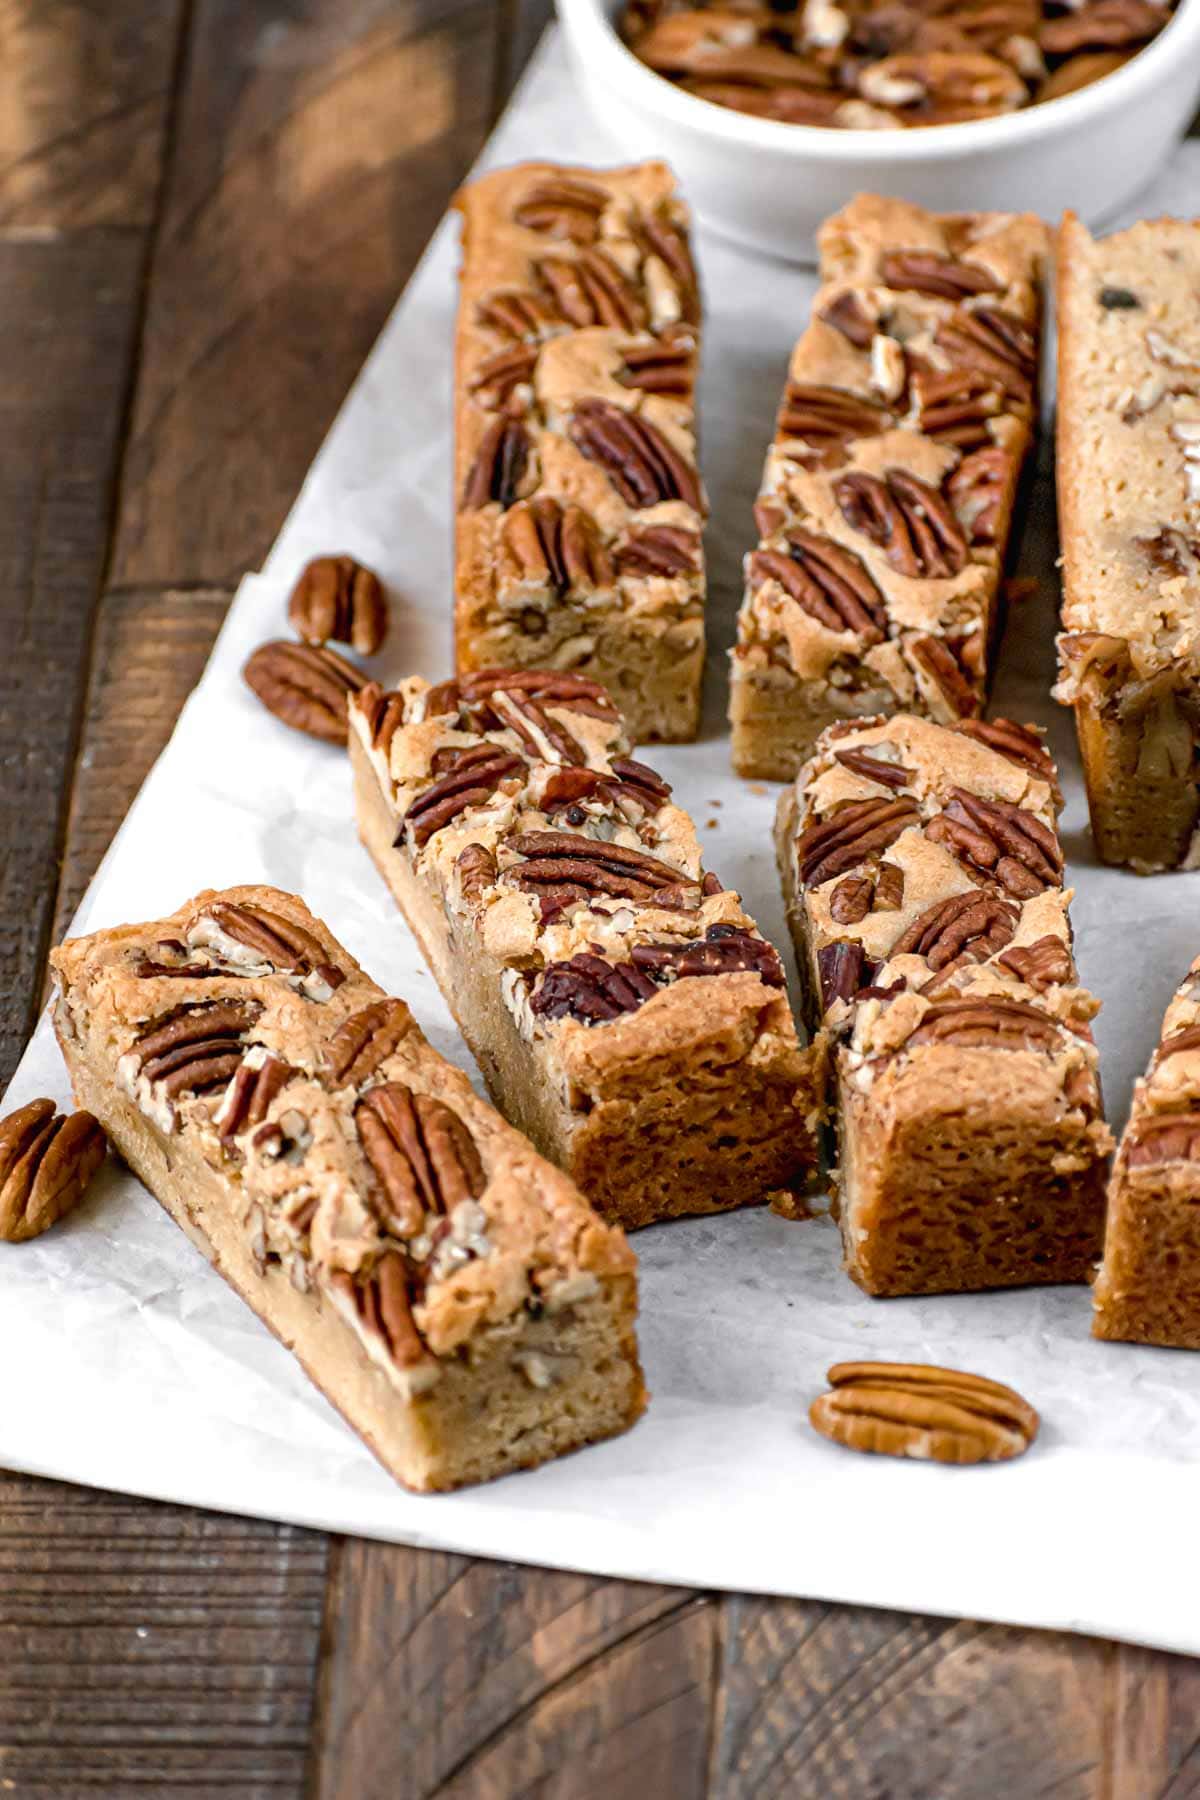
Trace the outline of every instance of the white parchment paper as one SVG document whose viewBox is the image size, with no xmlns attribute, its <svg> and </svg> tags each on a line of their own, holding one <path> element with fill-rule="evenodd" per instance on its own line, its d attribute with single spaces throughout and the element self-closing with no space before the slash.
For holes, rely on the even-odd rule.
<svg viewBox="0 0 1200 1800">
<path fill-rule="evenodd" d="M 388 1478 L 270 1336 L 129 1174 L 110 1166 L 78 1213 L 42 1240 L 0 1253 L 0 1366 L 22 1371 L 0 1405 L 0 1461 L 11 1467 L 183 1502 L 478 1554 L 671 1582 L 785 1593 L 1092 1631 L 1199 1653 L 1200 1356 L 1093 1343 L 1085 1288 L 872 1303 L 840 1273 L 837 1231 L 826 1221 L 790 1226 L 759 1210 L 641 1232 L 642 1345 L 653 1404 L 634 1432 L 536 1472 L 449 1497 L 410 1497 Z M 309 554 L 347 548 L 378 569 L 398 599 L 386 673 L 448 674 L 450 337 L 454 300 L 454 228 L 444 223 L 354 388 L 262 573 L 244 582 L 204 677 L 86 897 L 78 929 L 159 915 L 205 886 L 264 880 L 299 891 L 382 984 L 406 997 L 437 1048 L 475 1073 L 440 996 L 353 831 L 347 758 L 288 732 L 260 709 L 238 678 L 247 652 L 282 629 L 286 591 Z M 652 756 L 701 825 L 707 855 L 780 947 L 787 943 L 769 843 L 775 791 L 731 776 L 723 719 L 740 557 L 753 535 L 750 509 L 788 351 L 808 312 L 812 277 L 700 237 L 709 318 L 702 397 L 704 471 L 713 503 L 711 645 L 703 741 Z M 995 710 L 1046 721 L 1067 783 L 1066 829 L 1081 975 L 1105 1002 L 1098 1028 L 1110 1114 L 1119 1126 L 1169 993 L 1200 943 L 1200 874 L 1139 879 L 1095 865 L 1069 718 L 1049 702 L 1055 605 L 1052 493 L 1042 479 L 1024 554 L 1040 592 L 1013 614 L 1004 646 Z M 1045 1428 L 1033 1452 L 1012 1465 L 961 1471 L 852 1455 L 817 1439 L 805 1419 L 829 1363 L 849 1356 L 941 1361 L 1010 1381 L 1042 1410 Z M 585 120 L 551 38 L 490 145 L 487 160 L 619 158 L 620 150 Z M 51 1032 L 43 1020 L 12 1084 L 7 1105 L 69 1091 Z M 1183 149 L 1139 210 L 1191 213 L 1200 201 L 1200 146 Z"/>
</svg>

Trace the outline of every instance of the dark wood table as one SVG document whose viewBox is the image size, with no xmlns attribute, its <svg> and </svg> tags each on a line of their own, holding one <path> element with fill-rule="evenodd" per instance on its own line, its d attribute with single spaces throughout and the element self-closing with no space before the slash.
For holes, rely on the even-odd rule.
<svg viewBox="0 0 1200 1800">
<path fill-rule="evenodd" d="M 0 1081 L 10 1074 L 40 1006 L 46 948 L 60 933 L 200 669 L 240 575 L 260 562 L 346 389 L 532 46 L 543 13 L 519 0 L 0 0 L 0 995 Z M 454 1795 L 489 1800 L 690 1800 L 691 1796 L 787 1796 L 805 1800 L 1180 1800 L 1200 1793 L 1200 1670 L 1189 1660 L 1094 1640 L 864 1609 L 613 1582 L 362 1542 L 0 1475 L 0 1792 L 75 1800 L 99 1794 L 391 1800 Z M 796 1494 L 795 1531 L 835 1531 Z M 1116 1538 L 1153 1528 L 1153 1495 L 1142 1518 L 1113 1519 Z"/>
</svg>

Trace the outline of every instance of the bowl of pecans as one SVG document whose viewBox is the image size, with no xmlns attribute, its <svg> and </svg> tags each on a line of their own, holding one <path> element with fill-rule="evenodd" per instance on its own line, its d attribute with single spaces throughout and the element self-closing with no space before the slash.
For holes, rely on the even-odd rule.
<svg viewBox="0 0 1200 1800">
<path fill-rule="evenodd" d="M 580 90 L 628 155 L 663 155 L 672 165 L 703 221 L 746 246 L 811 263 L 817 223 L 862 190 L 897 195 L 938 210 L 1030 210 L 1054 219 L 1068 207 L 1092 223 L 1113 215 L 1153 174 L 1187 130 L 1200 95 L 1200 0 L 974 0 L 605 0 L 556 0 Z"/>
</svg>

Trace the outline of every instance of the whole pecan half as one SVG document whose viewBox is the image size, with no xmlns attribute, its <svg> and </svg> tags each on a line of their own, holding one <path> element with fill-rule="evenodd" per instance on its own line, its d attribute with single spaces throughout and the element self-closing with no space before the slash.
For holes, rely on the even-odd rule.
<svg viewBox="0 0 1200 1800">
<path fill-rule="evenodd" d="M 619 574 L 638 576 L 659 576 L 670 579 L 698 573 L 700 568 L 701 542 L 699 534 L 684 527 L 662 524 L 630 529 L 614 549 L 615 566 Z"/>
<path fill-rule="evenodd" d="M 1017 315 L 1001 307 L 980 306 L 969 310 L 962 307 L 940 324 L 933 341 L 957 367 L 977 372 L 997 385 L 1010 402 L 1024 406 L 1030 402 L 1037 363 L 1037 340 L 1031 328 Z"/>
<path fill-rule="evenodd" d="M 959 1046 L 1009 1050 L 1049 1050 L 1058 1047 L 1063 1029 L 1056 1020 L 1036 1007 L 1020 1001 L 978 997 L 936 1001 L 928 1008 L 921 1021 L 902 1046 L 905 1051 L 928 1043 L 953 1043 Z"/>
<path fill-rule="evenodd" d="M 558 831 L 531 831 L 513 835 L 507 845 L 525 860 L 506 869 L 505 879 L 553 903 L 562 897 L 583 898 L 603 894 L 647 902 L 665 892 L 699 885 L 670 866 L 642 852 L 599 839 Z"/>
<path fill-rule="evenodd" d="M 390 753 L 390 747 L 396 731 L 404 725 L 406 710 L 403 694 L 385 690 L 377 683 L 371 682 L 362 687 L 356 706 L 365 718 L 373 747 L 380 749 L 386 758 Z"/>
<path fill-rule="evenodd" d="M 487 742 L 474 747 L 451 752 L 453 760 L 446 772 L 412 802 L 404 814 L 395 842 L 398 847 L 407 837 L 417 849 L 423 847 L 432 836 L 470 809 L 487 804 L 505 779 L 525 773 L 526 765 L 522 757 L 495 744 Z"/>
<path fill-rule="evenodd" d="M 136 1059 L 139 1075 L 157 1087 L 164 1098 L 171 1101 L 181 1094 L 204 1092 L 231 1082 L 241 1066 L 245 1037 L 258 1018 L 262 1007 L 255 1001 L 218 1001 L 209 1003 L 187 1004 L 151 1021 L 135 1038 L 131 1053 Z"/>
<path fill-rule="evenodd" d="M 326 1279 L 345 1312 L 352 1318 L 363 1336 L 388 1360 L 400 1368 L 411 1368 L 425 1359 L 426 1349 L 414 1322 L 409 1294 L 409 1280 L 405 1257 L 394 1249 L 380 1257 L 371 1271 L 356 1278 L 341 1270 L 331 1272 Z"/>
<path fill-rule="evenodd" d="M 952 507 L 940 491 L 906 470 L 891 468 L 881 477 L 853 470 L 835 479 L 834 496 L 848 524 L 881 548 L 888 564 L 906 577 L 940 579 L 956 576 L 970 559 L 967 540 Z"/>
<path fill-rule="evenodd" d="M 849 1362 L 828 1369 L 831 1391 L 813 1401 L 809 1417 L 815 1431 L 853 1450 L 961 1465 L 1012 1459 L 1026 1451 L 1038 1435 L 1039 1414 L 1011 1388 L 975 1374 L 927 1365 Z"/>
<path fill-rule="evenodd" d="M 972 449 L 990 444 L 989 421 L 1005 410 L 1004 387 L 991 377 L 973 368 L 955 368 L 944 372 L 914 358 L 911 387 L 916 409 L 916 423 L 923 434 L 937 441 L 952 444 L 963 449 Z"/>
<path fill-rule="evenodd" d="M 852 748 L 832 753 L 834 760 L 852 772 L 892 790 L 903 788 L 912 779 L 912 771 L 900 764 L 871 755 L 868 751 Z"/>
<path fill-rule="evenodd" d="M 553 718 L 542 703 L 525 691 L 500 689 L 491 696 L 490 705 L 502 725 L 508 726 L 531 755 L 541 760 L 560 762 L 571 766 L 586 763 L 586 752 L 581 744 L 567 728 Z"/>
<path fill-rule="evenodd" d="M 479 363 L 467 379 L 467 389 L 489 408 L 499 407 L 509 400 L 517 388 L 532 381 L 539 353 L 538 344 L 520 341 L 512 345 L 506 345 Z"/>
<path fill-rule="evenodd" d="M 497 695 L 521 695 L 540 703 L 612 722 L 618 718 L 617 708 L 606 688 L 590 678 L 559 671 L 492 668 L 478 671 L 447 684 L 447 704 L 438 710 L 449 712 L 462 709 L 484 729 L 493 728 L 501 722 L 492 705 Z M 427 716 L 433 715 L 427 699 Z"/>
<path fill-rule="evenodd" d="M 478 906 L 486 889 L 495 884 L 498 878 L 497 860 L 493 850 L 481 844 L 469 844 L 463 848 L 456 860 L 461 895 L 466 906 L 473 909 Z"/>
<path fill-rule="evenodd" d="M 966 961 L 982 962 L 1006 947 L 1012 939 L 1019 917 L 1019 909 L 1011 902 L 977 888 L 935 903 L 910 924 L 889 951 L 889 956 L 912 954 L 923 958 L 935 973 Z"/>
<path fill-rule="evenodd" d="M 551 1019 L 571 1017 L 586 1025 L 602 1023 L 635 1011 L 658 991 L 654 982 L 631 962 L 615 964 L 600 956 L 585 951 L 567 960 L 548 964 L 529 1002 L 535 1016 Z"/>
<path fill-rule="evenodd" d="M 865 350 L 870 348 L 878 327 L 878 321 L 866 308 L 860 295 L 851 288 L 839 293 L 818 315 L 821 320 L 842 335 L 857 349 Z"/>
<path fill-rule="evenodd" d="M 580 803 L 594 800 L 616 806 L 623 816 L 635 821 L 656 814 L 670 797 L 671 787 L 653 769 L 632 759 L 616 757 L 611 764 L 611 774 L 578 766 L 557 769 L 546 779 L 539 802 L 548 815 L 567 808 L 567 823 L 581 826 L 587 817 Z"/>
<path fill-rule="evenodd" d="M 945 845 L 965 866 L 997 881 L 1006 892 L 1019 899 L 1028 899 L 1047 888 L 1060 886 L 1065 862 L 1055 832 L 1034 814 L 1011 803 L 987 799 L 956 786 L 946 807 L 925 826 L 926 839 Z"/>
<path fill-rule="evenodd" d="M 972 544 L 990 544 L 995 542 L 1002 528 L 1002 522 L 1007 510 L 1015 471 L 1012 456 L 1000 446 L 990 446 L 973 452 L 951 473 L 946 482 L 946 493 Z"/>
<path fill-rule="evenodd" d="M 885 406 L 871 398 L 840 387 L 789 382 L 777 421 L 777 438 L 800 439 L 825 457 L 834 458 L 852 441 L 878 435 L 895 424 L 894 416 Z"/>
<path fill-rule="evenodd" d="M 368 1005 L 349 1016 L 334 1033 L 325 1050 L 325 1063 L 336 1086 L 359 1087 L 379 1070 L 413 1028 L 412 1016 L 405 1002 L 395 998 L 386 998 Z"/>
<path fill-rule="evenodd" d="M 472 1134 L 455 1111 L 439 1099 L 415 1093 L 402 1083 L 390 1082 L 371 1089 L 357 1104 L 354 1117 L 360 1141 L 382 1190 L 383 1221 L 400 1238 L 409 1238 L 420 1232 L 429 1213 L 449 1214 L 462 1200 L 477 1199 L 487 1184 L 484 1169 Z"/>
<path fill-rule="evenodd" d="M 1200 1111 L 1188 1111 L 1138 1122 L 1132 1127 L 1124 1145 L 1124 1155 L 1127 1165 L 1132 1168 L 1200 1160 Z"/>
<path fill-rule="evenodd" d="M 1057 770 L 1036 726 L 1020 724 L 1004 717 L 987 721 L 973 719 L 960 722 L 954 729 L 974 739 L 1009 760 L 1028 769 L 1041 780 L 1045 781 L 1057 796 L 1058 791 Z"/>
<path fill-rule="evenodd" d="M 760 583 L 773 578 L 808 614 L 832 631 L 854 631 L 866 646 L 881 642 L 886 636 L 888 618 L 886 604 L 874 580 L 856 556 L 826 537 L 794 527 L 786 535 L 786 549 L 763 548 L 751 553 L 750 580 Z"/>
<path fill-rule="evenodd" d="M 262 1124 L 273 1101 L 299 1071 L 283 1059 L 265 1051 L 262 1046 L 255 1046 L 245 1054 L 231 1081 L 216 1117 L 219 1136 L 223 1142 L 230 1142 L 243 1132 Z"/>
<path fill-rule="evenodd" d="M 848 1002 L 871 981 L 877 965 L 868 960 L 862 943 L 852 939 L 839 939 L 822 946 L 816 955 L 823 1017 L 837 1002 Z"/>
<path fill-rule="evenodd" d="M 528 431 L 520 420 L 501 415 L 489 425 L 482 438 L 465 480 L 460 504 L 461 510 L 476 510 L 495 502 L 504 511 L 518 499 L 522 482 L 525 477 L 532 447 Z"/>
<path fill-rule="evenodd" d="M 1064 985 L 1075 981 L 1075 973 L 1069 946 L 1061 937 L 1049 934 L 1028 945 L 1008 949 L 996 960 L 1023 982 L 1039 990 L 1044 990 L 1054 985 Z"/>
<path fill-rule="evenodd" d="M 568 176 L 552 176 L 538 181 L 524 194 L 513 210 L 514 221 L 525 228 L 577 244 L 592 244 L 597 237 L 601 218 L 609 203 L 609 197 L 605 190 L 580 178 Z"/>
<path fill-rule="evenodd" d="M 830 916 L 837 923 L 847 925 L 859 923 L 871 912 L 898 910 L 904 901 L 905 873 L 903 867 L 883 859 L 869 873 L 845 875 L 830 893 Z"/>
<path fill-rule="evenodd" d="M 933 683 L 951 709 L 960 718 L 975 711 L 980 703 L 980 696 L 946 641 L 931 634 L 920 634 L 908 638 L 906 646 L 912 659 Z"/>
<path fill-rule="evenodd" d="M 278 913 L 261 906 L 217 900 L 207 904 L 189 919 L 186 930 L 189 943 L 207 946 L 236 965 L 249 961 L 253 973 L 255 962 L 300 978 L 302 987 L 312 999 L 324 999 L 346 979 L 343 969 L 330 962 L 321 940 L 300 925 Z M 249 959 L 229 955 L 229 941 L 250 953 Z"/>
<path fill-rule="evenodd" d="M 632 946 L 631 957 L 634 966 L 659 981 L 742 972 L 756 973 L 767 986 L 782 987 L 786 983 L 778 952 L 763 939 L 739 927 L 717 923 L 707 929 L 704 939 L 686 945 L 650 943 Z"/>
<path fill-rule="evenodd" d="M 613 564 L 592 518 L 580 507 L 571 503 L 563 504 L 551 496 L 542 495 L 516 504 L 507 512 L 501 537 L 525 579 L 550 588 L 560 600 L 573 591 L 590 593 L 609 587 L 613 579 Z"/>
<path fill-rule="evenodd" d="M 796 852 L 801 883 L 805 888 L 818 886 L 861 865 L 872 854 L 889 848 L 907 828 L 920 822 L 916 801 L 907 796 L 894 799 L 870 799 L 845 805 L 828 817 L 809 826 L 797 839 Z"/>
<path fill-rule="evenodd" d="M 941 298 L 959 300 L 975 294 L 1003 291 L 1004 282 L 982 266 L 941 253 L 925 250 L 886 251 L 879 261 L 880 280 L 888 287 L 902 291 L 915 291 Z"/>
<path fill-rule="evenodd" d="M 645 392 L 686 398 L 691 395 L 695 379 L 695 340 L 689 335 L 654 339 L 650 344 L 629 346 L 624 352 L 622 366 L 616 377 L 621 384 Z"/>
<path fill-rule="evenodd" d="M 703 494 L 696 469 L 657 426 L 644 417 L 600 399 L 585 399 L 576 404 L 568 429 L 569 436 L 581 453 L 602 468 L 619 495 L 631 508 L 640 509 L 676 498 L 701 514 L 705 508 Z"/>
<path fill-rule="evenodd" d="M 549 296 L 533 288 L 494 291 L 479 302 L 476 315 L 479 324 L 500 336 L 520 342 L 531 341 L 535 343 L 562 324 L 557 307 Z"/>
<path fill-rule="evenodd" d="M 306 644 L 320 646 L 331 640 L 347 643 L 358 653 L 371 656 L 381 648 L 386 635 L 387 617 L 382 586 L 377 575 L 348 554 L 313 558 L 304 568 L 292 592 L 288 608 L 288 618 Z"/>
<path fill-rule="evenodd" d="M 1039 28 L 1039 43 L 1047 55 L 1065 55 L 1087 48 L 1116 48 L 1146 41 L 1155 36 L 1165 25 L 1170 17 L 1170 10 L 1149 0 L 1089 0 L 1085 4 L 1058 17 L 1046 19 Z"/>
<path fill-rule="evenodd" d="M 614 258 L 602 248 L 587 248 L 573 258 L 547 256 L 537 266 L 537 272 L 552 296 L 556 309 L 568 323 L 577 328 L 606 327 L 626 332 L 635 332 L 646 327 L 647 315 L 644 299 Z"/>
<path fill-rule="evenodd" d="M 76 1205 L 105 1158 L 107 1145 L 105 1135 L 95 1116 L 83 1110 L 67 1115 L 57 1114 L 53 1100 L 41 1098 L 28 1103 L 0 1121 L 0 1239 L 9 1242 L 24 1242 L 41 1234 Z"/>
<path fill-rule="evenodd" d="M 261 645 L 246 662 L 242 677 L 268 711 L 287 725 L 329 743 L 345 745 L 348 737 L 348 700 L 366 685 L 363 672 L 327 648 L 279 640 Z"/>
</svg>

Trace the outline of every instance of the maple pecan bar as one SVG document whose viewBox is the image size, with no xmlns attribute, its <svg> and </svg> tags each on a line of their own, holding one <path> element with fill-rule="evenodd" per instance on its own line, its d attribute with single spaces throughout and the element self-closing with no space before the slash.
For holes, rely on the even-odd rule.
<svg viewBox="0 0 1200 1800">
<path fill-rule="evenodd" d="M 1093 1333 L 1098 1338 L 1200 1350 L 1200 962 L 1197 958 L 1167 1007 L 1160 1040 L 1145 1076 L 1136 1083 L 1131 1114 L 1118 1151 L 1109 1188 L 1103 1260 L 1095 1283 Z"/>
<path fill-rule="evenodd" d="M 703 868 L 695 828 L 655 771 L 629 758 L 619 713 L 603 688 L 579 675 L 491 670 L 436 685 L 412 678 L 391 694 L 368 688 L 350 716 L 359 832 L 411 926 L 502 1111 L 573 1178 L 604 1216 L 632 1228 L 682 1214 L 713 1212 L 787 1193 L 806 1185 L 815 1161 L 819 1053 L 799 1046 L 778 956 L 730 890 Z"/>
<path fill-rule="evenodd" d="M 1001 720 L 944 726 L 904 715 L 829 728 L 779 809 L 777 850 L 812 1023 L 832 1039 L 839 1137 L 838 1209 L 848 1272 L 871 1295 L 918 1294 L 1085 1280 L 1100 1248 L 1109 1135 L 1103 1119 L 1090 1021 L 1098 1004 L 1079 986 L 1072 955 L 1053 765 L 1034 729 Z"/>
<path fill-rule="evenodd" d="M 1200 327 L 1195 303 L 1200 273 L 1200 224 L 1160 218 L 1096 242 L 1077 218 L 1068 214 L 1060 232 L 1058 276 L 1059 369 L 1057 467 L 1064 592 L 1056 697 L 1073 708 L 1086 779 L 1093 834 L 1101 859 L 1145 873 L 1195 864 L 1200 856 L 1197 746 L 1200 742 Z"/>
<path fill-rule="evenodd" d="M 689 218 L 666 164 L 651 162 L 614 171 L 528 164 L 484 175 L 457 196 L 463 220 L 463 259 L 456 345 L 456 653 L 460 674 L 501 665 L 581 671 L 605 684 L 618 700 L 634 740 L 690 740 L 697 730 L 704 649 L 704 562 L 700 535 L 707 503 L 697 469 L 694 397 L 701 301 L 689 246 Z"/>
<path fill-rule="evenodd" d="M 861 196 L 821 227 L 821 282 L 809 326 L 796 345 L 755 512 L 760 542 L 746 561 L 746 585 L 733 654 L 730 707 L 734 766 L 742 775 L 790 779 L 822 730 L 832 722 L 906 710 L 946 723 L 981 712 L 1001 620 L 1002 575 L 1017 489 L 1034 430 L 1042 276 L 1047 229 L 1031 215 L 936 215 L 899 200 Z"/>
<path fill-rule="evenodd" d="M 169 918 L 72 939 L 55 952 L 55 1024 L 75 1090 L 143 1181 L 400 1481 L 417 1490 L 447 1489 L 525 1467 L 627 1428 L 645 1405 L 635 1339 L 635 1261 L 620 1232 L 602 1224 L 566 1178 L 541 1159 L 425 1040 L 403 1001 L 385 996 L 298 898 L 267 887 L 202 893 Z"/>
</svg>

